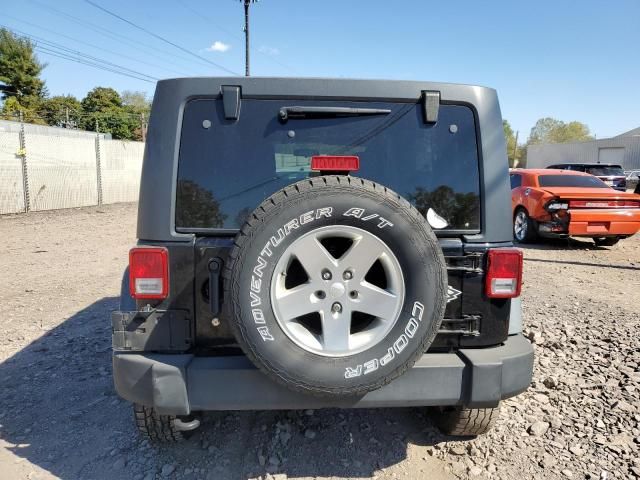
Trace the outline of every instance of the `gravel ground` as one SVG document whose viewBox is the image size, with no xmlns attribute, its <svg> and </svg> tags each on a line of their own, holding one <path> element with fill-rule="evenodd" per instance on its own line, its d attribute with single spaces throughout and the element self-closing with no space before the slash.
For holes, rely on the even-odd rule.
<svg viewBox="0 0 640 480">
<path fill-rule="evenodd" d="M 489 435 L 468 441 L 455 441 L 438 433 L 419 409 L 341 410 L 208 413 L 202 428 L 183 445 L 156 448 L 139 439 L 134 430 L 129 405 L 114 394 L 111 380 L 109 311 L 116 308 L 120 276 L 135 235 L 135 205 L 108 206 L 0 217 L 0 296 L 4 313 L 0 321 L 0 479 L 202 479 L 417 478 L 443 479 L 466 478 L 526 479 L 531 478 L 640 478 L 640 342 L 634 337 L 640 326 L 637 296 L 640 286 L 640 236 L 629 239 L 612 248 L 595 248 L 591 242 L 550 242 L 525 249 L 524 320 L 537 354 L 533 387 L 526 393 L 503 403 L 501 420 Z"/>
</svg>

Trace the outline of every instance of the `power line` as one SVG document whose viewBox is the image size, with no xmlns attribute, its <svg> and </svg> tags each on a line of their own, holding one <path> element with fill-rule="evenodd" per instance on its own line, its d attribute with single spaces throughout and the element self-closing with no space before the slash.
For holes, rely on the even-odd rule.
<svg viewBox="0 0 640 480">
<path fill-rule="evenodd" d="M 113 71 L 115 73 L 120 73 L 143 80 L 150 82 L 159 80 L 157 78 L 105 60 L 64 46 L 58 43 L 38 37 L 34 35 L 29 35 L 22 31 L 13 29 L 13 31 L 36 42 L 36 49 L 43 51 L 49 54 L 56 54 L 60 56 L 64 55 L 69 60 L 74 60 L 81 61 L 86 65 L 90 63 L 90 65 L 105 70 Z M 43 43 L 46 47 L 38 44 L 38 42 Z M 2 27 L 7 28 L 3 24 Z"/>
<path fill-rule="evenodd" d="M 93 62 L 102 63 L 111 68 L 115 68 L 127 72 L 131 73 L 140 77 L 145 77 L 151 80 L 157 81 L 157 78 L 146 74 L 108 61 L 67 47 L 61 44 L 33 35 L 28 34 L 14 29 L 13 31 L 30 39 L 36 41 L 36 47 L 40 46 L 37 42 L 43 43 L 48 47 L 60 50 L 65 54 L 73 54 Z"/>
<path fill-rule="evenodd" d="M 154 37 L 194 57 L 213 65 L 222 70 L 234 75 L 241 75 L 236 72 L 229 69 L 215 62 L 209 60 L 161 36 L 156 34 L 145 28 L 138 25 L 111 11 L 106 9 L 90 0 L 84 0 L 85 2 L 106 13 Z"/>
<path fill-rule="evenodd" d="M 98 49 L 103 52 L 110 53 L 119 57 L 126 58 L 133 61 L 153 67 L 161 69 L 181 75 L 188 75 L 184 72 L 177 71 L 166 67 L 148 62 L 122 53 L 106 49 L 102 46 L 90 43 L 56 31 L 9 15 L 5 15 L 6 17 L 35 28 L 39 29 L 84 45 Z"/>
<path fill-rule="evenodd" d="M 29 0 L 30 2 L 43 9 L 45 9 L 82 27 L 92 31 L 92 33 L 98 33 L 106 37 L 114 40 L 123 44 L 132 46 L 139 50 L 145 50 L 155 57 L 164 61 L 166 59 L 157 53 L 170 56 L 173 61 L 180 59 L 189 62 L 193 65 L 193 60 L 180 55 L 177 55 L 153 46 L 147 44 L 118 33 L 113 32 L 96 24 L 82 19 L 35 0 Z"/>
<path fill-rule="evenodd" d="M 210 17 L 198 11 L 186 3 L 182 0 L 175 0 L 181 5 L 192 13 L 203 22 L 204 22 L 208 25 L 211 25 L 233 37 L 244 42 L 244 40 L 241 36 L 226 28 L 219 25 Z M 296 70 L 259 49 L 251 48 L 251 51 L 259 53 L 269 60 L 283 67 L 292 72 L 296 73 Z"/>
<path fill-rule="evenodd" d="M 47 49 L 43 47 L 36 46 L 36 49 L 46 54 L 63 59 L 72 61 L 89 66 L 103 70 L 118 74 L 132 78 L 150 83 L 155 83 L 154 81 L 143 78 L 137 76 L 113 69 L 108 68 L 92 62 L 86 61 L 67 55 Z"/>
</svg>

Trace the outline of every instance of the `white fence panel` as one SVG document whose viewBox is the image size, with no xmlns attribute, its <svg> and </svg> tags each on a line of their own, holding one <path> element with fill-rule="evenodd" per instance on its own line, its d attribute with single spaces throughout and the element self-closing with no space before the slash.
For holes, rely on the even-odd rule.
<svg viewBox="0 0 640 480">
<path fill-rule="evenodd" d="M 133 202 L 138 200 L 142 162 L 144 150 L 144 143 L 118 140 L 100 140 L 100 162 L 101 170 L 102 202 L 105 204 L 123 202 Z"/>
<path fill-rule="evenodd" d="M 21 212 L 25 211 L 22 168 L 22 158 L 18 154 L 20 145 L 18 132 L 8 132 L 0 131 L 0 214 L 4 214 Z"/>
<path fill-rule="evenodd" d="M 112 140 L 108 134 L 98 134 L 91 132 L 0 120 L 0 214 L 79 207 L 124 202 L 134 202 L 138 200 L 141 172 L 144 153 L 144 142 Z M 20 133 L 23 129 L 25 150 L 21 150 Z M 26 166 L 26 173 L 22 171 L 24 158 Z"/>
<path fill-rule="evenodd" d="M 30 209 L 34 211 L 96 205 L 98 202 L 96 156 L 96 138 L 73 138 L 50 135 L 41 135 L 29 134 L 26 138 L 27 166 L 30 198 Z"/>
</svg>

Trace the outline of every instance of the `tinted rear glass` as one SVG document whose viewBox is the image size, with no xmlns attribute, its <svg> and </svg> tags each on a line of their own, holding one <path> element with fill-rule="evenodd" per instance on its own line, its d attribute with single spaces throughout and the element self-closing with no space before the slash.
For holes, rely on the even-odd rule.
<svg viewBox="0 0 640 480">
<path fill-rule="evenodd" d="M 190 101 L 185 107 L 180 148 L 176 208 L 176 225 L 179 229 L 202 228 L 239 228 L 249 213 L 271 194 L 287 185 L 317 174 L 310 171 L 310 160 L 312 155 L 358 155 L 361 169 L 353 174 L 385 185 L 407 198 L 424 214 L 431 208 L 448 222 L 448 230 L 480 231 L 479 190 L 479 169 L 474 114 L 467 106 L 441 105 L 436 125 L 424 125 L 420 103 L 403 103 L 290 100 L 242 100 L 240 117 L 237 123 L 225 120 L 221 100 L 199 99 Z M 364 117 L 290 119 L 285 124 L 279 121 L 277 115 L 282 106 L 332 106 L 389 109 L 390 114 Z"/>
<path fill-rule="evenodd" d="M 596 167 L 586 167 L 586 172 L 592 175 L 599 176 L 624 176 L 624 172 L 621 166 L 598 166 Z"/>
<path fill-rule="evenodd" d="M 549 168 L 554 169 L 569 170 L 585 172 L 585 167 L 580 165 L 562 164 L 560 165 L 556 165 L 548 167 Z"/>
<path fill-rule="evenodd" d="M 538 177 L 538 182 L 541 187 L 574 187 L 597 188 L 609 188 L 606 184 L 596 177 L 579 175 L 543 175 Z"/>
<path fill-rule="evenodd" d="M 510 175 L 511 189 L 514 189 L 520 187 L 522 183 L 522 179 L 521 175 L 517 174 L 512 174 Z"/>
</svg>

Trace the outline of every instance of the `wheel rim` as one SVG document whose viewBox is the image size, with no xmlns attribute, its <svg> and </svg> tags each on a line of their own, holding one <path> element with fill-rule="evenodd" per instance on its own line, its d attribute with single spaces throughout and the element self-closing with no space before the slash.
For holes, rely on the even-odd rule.
<svg viewBox="0 0 640 480">
<path fill-rule="evenodd" d="M 270 292 L 274 315 L 281 328 L 292 341 L 305 350 L 322 356 L 337 357 L 353 355 L 368 349 L 382 340 L 396 323 L 404 301 L 405 287 L 401 267 L 396 257 L 386 244 L 376 236 L 364 230 L 349 226 L 328 226 L 311 231 L 293 242 L 282 254 L 273 273 Z"/>
<path fill-rule="evenodd" d="M 526 237 L 528 224 L 527 214 L 523 211 L 518 212 L 514 221 L 514 235 L 517 240 L 522 240 Z"/>
</svg>

